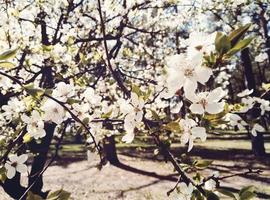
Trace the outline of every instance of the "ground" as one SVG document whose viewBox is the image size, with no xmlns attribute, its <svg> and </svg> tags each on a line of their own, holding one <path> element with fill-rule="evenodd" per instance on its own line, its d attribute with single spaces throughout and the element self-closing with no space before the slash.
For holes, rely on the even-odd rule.
<svg viewBox="0 0 270 200">
<path fill-rule="evenodd" d="M 151 148 L 145 150 L 135 145 L 131 148 L 122 145 L 118 145 L 119 156 L 122 163 L 121 168 L 109 165 L 106 165 L 102 170 L 96 169 L 97 158 L 92 156 L 88 162 L 80 145 L 65 145 L 62 150 L 62 159 L 49 168 L 44 174 L 45 190 L 55 190 L 63 188 L 65 190 L 71 192 L 74 200 L 159 200 L 170 199 L 166 194 L 175 184 L 178 177 L 170 164 L 163 161 L 159 161 L 163 157 L 153 157 L 151 151 L 155 150 Z M 242 140 L 217 140 L 210 138 L 208 142 L 203 145 L 196 145 L 191 154 L 192 158 L 201 158 L 214 161 L 209 169 L 205 169 L 202 173 L 205 175 L 209 174 L 211 170 L 216 170 L 220 171 L 222 176 L 246 171 L 250 168 L 255 169 L 260 169 L 264 172 L 260 174 L 251 174 L 229 178 L 223 181 L 221 186 L 236 192 L 232 187 L 239 189 L 244 186 L 255 185 L 258 189 L 259 199 L 270 199 L 270 160 L 268 156 L 260 159 L 255 159 L 252 155 L 248 141 Z M 173 144 L 173 152 L 177 155 L 179 151 L 184 151 L 185 149 Z M 11 199 L 4 194 L 0 187 L 0 200 L 7 200 Z M 78 152 L 70 157 L 65 157 L 72 151 Z M 269 142 L 266 147 L 269 154 Z"/>
</svg>

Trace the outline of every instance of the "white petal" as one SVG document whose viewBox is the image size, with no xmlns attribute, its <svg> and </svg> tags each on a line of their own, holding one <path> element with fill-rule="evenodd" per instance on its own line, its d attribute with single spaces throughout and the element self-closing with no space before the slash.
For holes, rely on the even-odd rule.
<svg viewBox="0 0 270 200">
<path fill-rule="evenodd" d="M 181 101 L 179 102 L 172 108 L 171 109 L 171 113 L 177 114 L 178 112 L 179 114 L 181 107 L 182 109 L 183 103 L 182 101 Z"/>
<path fill-rule="evenodd" d="M 183 88 L 185 93 L 191 92 L 195 92 L 195 91 L 197 88 L 197 82 L 187 78 L 184 83 L 184 84 Z"/>
<path fill-rule="evenodd" d="M 201 100 L 200 99 L 198 96 L 197 94 L 196 96 L 196 93 L 194 91 L 190 90 L 191 91 L 185 92 L 185 97 L 193 103 L 196 103 Z"/>
<path fill-rule="evenodd" d="M 256 137 L 257 135 L 256 129 L 253 127 L 251 131 L 251 134 Z"/>
<path fill-rule="evenodd" d="M 195 114 L 203 114 L 204 113 L 204 109 L 202 105 L 200 104 L 193 104 L 189 107 L 191 111 L 191 112 Z"/>
<path fill-rule="evenodd" d="M 201 127 L 195 127 L 191 129 L 192 135 L 196 138 L 200 138 L 202 142 L 206 141 L 207 136 L 205 128 Z"/>
<path fill-rule="evenodd" d="M 204 67 L 196 67 L 195 70 L 197 77 L 198 82 L 199 82 L 203 84 L 207 82 L 212 74 L 212 70 L 210 68 Z"/>
<path fill-rule="evenodd" d="M 122 137 L 122 141 L 127 143 L 131 143 L 133 140 L 135 136 L 136 135 L 132 132 L 128 133 Z"/>
<path fill-rule="evenodd" d="M 257 122 L 254 126 L 254 127 L 258 132 L 262 132 L 265 131 L 265 128 L 259 124 Z"/>
<path fill-rule="evenodd" d="M 220 87 L 219 87 L 215 89 L 210 92 L 209 93 L 207 97 L 207 101 L 210 102 L 217 102 L 221 100 L 226 94 L 227 93 L 223 91 L 225 90 Z"/>
<path fill-rule="evenodd" d="M 25 162 L 26 162 L 27 158 L 28 160 L 28 155 L 27 154 L 23 154 L 19 156 L 17 160 L 18 163 L 21 164 Z"/>
<path fill-rule="evenodd" d="M 16 170 L 20 173 L 26 173 L 27 171 L 27 166 L 23 164 L 19 164 L 16 166 Z"/>
<path fill-rule="evenodd" d="M 15 168 L 13 167 L 11 167 L 7 169 L 7 178 L 10 179 L 11 179 L 15 176 L 16 172 Z"/>
<path fill-rule="evenodd" d="M 245 90 L 240 93 L 236 95 L 239 97 L 242 97 L 247 96 L 253 93 L 253 89 L 250 90 L 248 89 Z"/>
<path fill-rule="evenodd" d="M 219 102 L 221 103 L 208 103 L 205 108 L 206 112 L 208 112 L 210 114 L 216 114 L 221 112 L 225 109 L 224 108 L 225 103 L 223 102 Z"/>
<path fill-rule="evenodd" d="M 23 114 L 21 117 L 21 120 L 26 123 L 30 123 L 31 121 L 29 117 L 27 115 Z"/>
<path fill-rule="evenodd" d="M 192 150 L 193 146 L 193 137 L 190 137 L 188 147 L 188 152 L 190 152 Z"/>
<path fill-rule="evenodd" d="M 16 155 L 10 155 L 8 156 L 10 161 L 13 162 L 17 162 L 18 156 Z"/>
<path fill-rule="evenodd" d="M 188 132 L 184 132 L 181 137 L 181 144 L 185 144 L 188 143 L 190 134 Z"/>
</svg>

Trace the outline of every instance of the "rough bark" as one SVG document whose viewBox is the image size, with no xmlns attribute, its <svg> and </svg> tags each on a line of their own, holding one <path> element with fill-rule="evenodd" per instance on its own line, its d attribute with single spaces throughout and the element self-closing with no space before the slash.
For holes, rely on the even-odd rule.
<svg viewBox="0 0 270 200">
<path fill-rule="evenodd" d="M 245 75 L 246 84 L 248 89 L 252 89 L 254 90 L 253 95 L 258 96 L 258 92 L 256 88 L 256 83 L 252 67 L 252 65 L 249 53 L 249 49 L 247 48 L 241 52 L 241 59 L 244 69 L 244 77 Z M 254 136 L 250 134 L 251 136 L 252 150 L 255 156 L 264 156 L 265 154 L 264 140 L 263 135 L 262 133 L 258 133 L 258 134 L 255 138 Z M 247 115 L 252 115 L 249 117 L 253 117 L 258 114 L 256 114 L 256 110 L 252 109 L 251 112 L 247 113 Z"/>
</svg>

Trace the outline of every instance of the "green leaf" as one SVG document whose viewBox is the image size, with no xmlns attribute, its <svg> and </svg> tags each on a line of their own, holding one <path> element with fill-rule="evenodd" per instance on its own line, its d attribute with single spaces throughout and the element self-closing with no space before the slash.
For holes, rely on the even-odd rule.
<svg viewBox="0 0 270 200">
<path fill-rule="evenodd" d="M 101 118 L 109 118 L 111 115 L 113 110 L 110 110 L 110 111 L 101 115 Z"/>
<path fill-rule="evenodd" d="M 194 162 L 194 166 L 197 168 L 203 169 L 206 168 L 213 163 L 213 161 L 205 160 L 198 160 Z"/>
<path fill-rule="evenodd" d="M 42 45 L 43 52 L 44 51 L 49 51 L 53 50 L 54 46 L 52 45 Z"/>
<path fill-rule="evenodd" d="M 141 96 L 142 92 L 139 86 L 138 86 L 134 84 L 133 86 L 132 84 L 132 92 L 136 93 L 139 97 Z"/>
<path fill-rule="evenodd" d="M 255 187 L 251 185 L 252 186 L 247 186 L 243 188 L 239 191 L 239 195 L 241 195 L 243 192 L 248 191 L 254 192 L 255 191 Z"/>
<path fill-rule="evenodd" d="M 15 57 L 17 50 L 18 49 L 12 49 L 14 50 L 9 50 L 1 54 L 0 55 L 0 60 L 5 60 Z"/>
<path fill-rule="evenodd" d="M 81 103 L 81 100 L 80 100 L 73 98 L 68 98 L 67 101 L 67 103 L 71 105 L 75 103 Z"/>
<path fill-rule="evenodd" d="M 29 133 L 26 133 L 23 138 L 23 143 L 29 143 L 32 139 L 32 138 Z"/>
<path fill-rule="evenodd" d="M 206 192 L 207 200 L 220 200 L 220 198 L 214 193 L 210 191 L 208 191 Z"/>
<path fill-rule="evenodd" d="M 179 123 L 175 121 L 171 121 L 173 122 L 170 122 L 163 127 L 164 129 L 174 132 L 181 132 L 181 129 Z"/>
<path fill-rule="evenodd" d="M 24 85 L 24 88 L 28 94 L 37 98 L 38 98 L 44 94 L 44 90 L 38 88 L 34 88 L 34 85 L 32 84 L 27 84 L 29 85 Z"/>
<path fill-rule="evenodd" d="M 243 36 L 248 30 L 250 28 L 251 24 L 249 23 L 250 24 L 246 24 L 246 25 L 239 28 L 233 31 L 228 35 L 230 36 L 228 36 L 232 46 L 234 47 Z"/>
<path fill-rule="evenodd" d="M 160 119 L 159 115 L 154 111 L 155 110 L 150 109 L 153 119 L 159 121 Z"/>
<path fill-rule="evenodd" d="M 230 57 L 235 54 L 241 50 L 242 50 L 248 46 L 254 38 L 255 37 L 251 37 L 246 39 L 241 40 L 231 49 L 230 49 L 226 55 L 229 57 Z"/>
<path fill-rule="evenodd" d="M 233 198 L 235 200 L 237 200 L 236 196 L 234 196 L 236 195 L 231 192 L 227 190 L 223 189 L 217 189 L 218 192 L 226 196 Z"/>
<path fill-rule="evenodd" d="M 231 48 L 231 43 L 228 37 L 225 35 L 219 32 L 218 32 L 216 36 L 215 42 L 215 46 L 216 50 L 219 54 L 220 55 L 222 55 L 228 52 Z"/>
<path fill-rule="evenodd" d="M 0 67 L 3 68 L 11 69 L 12 68 L 16 66 L 13 64 L 13 63 L 5 61 L 0 61 Z"/>
<path fill-rule="evenodd" d="M 47 198 L 47 200 L 69 200 L 70 198 L 71 193 L 70 195 L 70 193 L 66 191 L 61 189 L 62 190 L 58 190 L 54 192 L 50 192 Z"/>
<path fill-rule="evenodd" d="M 31 193 L 33 192 L 29 192 L 28 191 L 26 200 L 45 200 L 43 198 L 38 195 Z"/>
<path fill-rule="evenodd" d="M 250 192 L 254 192 L 255 190 L 255 186 L 250 185 L 252 186 L 247 186 L 243 188 L 239 191 L 239 195 L 242 196 L 242 194 L 248 191 Z"/>
<path fill-rule="evenodd" d="M 4 183 L 7 177 L 6 176 L 6 169 L 3 167 L 1 167 L 0 170 L 0 182 Z"/>
<path fill-rule="evenodd" d="M 255 193 L 248 191 L 245 192 L 241 194 L 243 195 L 240 196 L 240 200 L 249 200 L 255 197 L 257 195 Z"/>
</svg>

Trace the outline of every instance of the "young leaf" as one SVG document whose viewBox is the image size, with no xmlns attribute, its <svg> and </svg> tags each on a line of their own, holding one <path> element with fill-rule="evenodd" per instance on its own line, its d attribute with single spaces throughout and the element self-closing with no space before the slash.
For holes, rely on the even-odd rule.
<svg viewBox="0 0 270 200">
<path fill-rule="evenodd" d="M 214 193 L 210 191 L 207 191 L 206 196 L 207 194 L 207 200 L 220 200 L 220 198 Z"/>
<path fill-rule="evenodd" d="M 70 198 L 71 193 L 70 195 L 70 193 L 66 191 L 61 189 L 62 190 L 58 190 L 54 192 L 50 192 L 47 198 L 47 200 L 69 200 Z"/>
<path fill-rule="evenodd" d="M 237 42 L 238 44 L 238 42 L 242 37 L 248 30 L 250 28 L 251 24 L 249 24 L 251 23 L 247 24 L 231 32 L 228 37 L 230 41 L 232 46 L 234 47 Z"/>
<path fill-rule="evenodd" d="M 12 49 L 14 50 L 9 50 L 1 54 L 0 55 L 0 60 L 6 60 L 12 58 L 16 55 L 17 49 Z"/>
<path fill-rule="evenodd" d="M 33 192 L 29 192 L 28 191 L 26 200 L 45 200 L 43 198 L 38 195 L 31 193 Z"/>
<path fill-rule="evenodd" d="M 194 165 L 196 168 L 200 168 L 201 169 L 206 168 L 213 163 L 213 161 L 205 160 L 199 160 L 195 161 Z"/>
<path fill-rule="evenodd" d="M 0 61 L 0 67 L 3 68 L 10 69 L 14 67 L 15 65 L 13 63 L 5 61 Z"/>
<path fill-rule="evenodd" d="M 248 46 L 254 38 L 252 37 L 249 38 L 241 40 L 230 50 L 229 51 L 226 55 L 229 57 L 230 57 L 235 54 L 241 50 L 242 50 Z"/>
<path fill-rule="evenodd" d="M 219 32 L 218 32 L 216 36 L 215 42 L 215 46 L 216 50 L 219 54 L 220 55 L 222 55 L 228 52 L 231 48 L 231 43 L 228 37 L 225 35 Z"/>
<path fill-rule="evenodd" d="M 3 167 L 1 167 L 0 170 L 0 182 L 4 183 L 7 177 L 6 176 L 6 169 Z"/>
<path fill-rule="evenodd" d="M 217 189 L 218 192 L 226 196 L 230 197 L 234 200 L 237 200 L 236 196 L 231 192 L 227 190 L 223 189 Z"/>
</svg>

